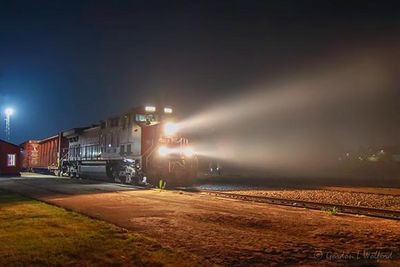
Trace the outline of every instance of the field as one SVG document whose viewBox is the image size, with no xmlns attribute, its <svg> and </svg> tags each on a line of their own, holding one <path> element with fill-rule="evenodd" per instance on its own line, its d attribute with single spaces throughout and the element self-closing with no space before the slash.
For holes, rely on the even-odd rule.
<svg viewBox="0 0 400 267">
<path fill-rule="evenodd" d="M 162 247 L 157 243 L 138 234 L 133 233 L 107 223 L 89 218 L 70 211 L 0 190 L 0 266 L 55 265 L 103 266 L 112 265 L 149 266 L 191 266 L 200 264 L 189 254 L 177 253 Z"/>
</svg>

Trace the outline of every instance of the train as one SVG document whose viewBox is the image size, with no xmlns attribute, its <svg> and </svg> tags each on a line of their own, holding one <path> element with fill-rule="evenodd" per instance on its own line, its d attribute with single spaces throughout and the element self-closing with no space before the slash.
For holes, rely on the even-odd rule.
<svg viewBox="0 0 400 267">
<path fill-rule="evenodd" d="M 75 128 L 59 132 L 58 134 L 42 140 L 28 140 L 21 144 L 22 150 L 22 166 L 25 170 L 37 172 L 49 172 L 58 176 L 68 176 L 72 178 L 91 178 L 129 184 L 157 184 L 161 179 L 169 185 L 186 185 L 195 179 L 197 175 L 198 164 L 196 155 L 189 143 L 189 139 L 179 133 L 179 128 L 174 120 L 172 107 L 148 106 L 139 106 L 121 114 L 109 117 L 91 126 Z"/>
</svg>

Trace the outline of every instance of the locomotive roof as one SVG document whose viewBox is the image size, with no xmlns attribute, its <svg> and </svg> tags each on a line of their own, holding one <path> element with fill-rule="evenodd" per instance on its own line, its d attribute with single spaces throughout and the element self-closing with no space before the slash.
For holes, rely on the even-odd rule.
<svg viewBox="0 0 400 267">
<path fill-rule="evenodd" d="M 130 109 L 126 111 L 112 116 L 108 116 L 108 117 L 104 119 L 99 121 L 100 123 L 105 121 L 109 119 L 115 119 L 130 113 L 136 114 L 139 113 L 149 113 L 148 111 L 145 110 L 147 106 L 148 105 L 142 105 Z M 101 126 L 98 124 L 93 124 L 90 126 L 73 128 L 62 132 L 64 137 L 69 136 L 71 136 L 82 133 L 82 132 L 92 128 L 95 128 Z M 156 105 L 154 105 L 155 108 L 156 106 L 156 111 L 153 112 L 149 112 L 152 113 L 158 113 L 166 107 L 170 108 L 170 106 Z M 151 105 L 149 106 L 153 106 L 153 105 Z"/>
<path fill-rule="evenodd" d="M 64 131 L 63 133 L 63 137 L 65 137 L 74 135 L 78 134 L 91 127 L 81 127 L 77 128 L 73 128 L 69 130 Z"/>
</svg>

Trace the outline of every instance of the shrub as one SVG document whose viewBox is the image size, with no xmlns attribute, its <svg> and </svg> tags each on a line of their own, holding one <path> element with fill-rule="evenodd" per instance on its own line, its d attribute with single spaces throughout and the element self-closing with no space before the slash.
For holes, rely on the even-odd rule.
<svg viewBox="0 0 400 267">
<path fill-rule="evenodd" d="M 322 210 L 324 211 L 331 215 L 336 215 L 338 212 L 339 211 L 338 208 L 334 207 L 330 208 L 324 209 Z"/>
</svg>

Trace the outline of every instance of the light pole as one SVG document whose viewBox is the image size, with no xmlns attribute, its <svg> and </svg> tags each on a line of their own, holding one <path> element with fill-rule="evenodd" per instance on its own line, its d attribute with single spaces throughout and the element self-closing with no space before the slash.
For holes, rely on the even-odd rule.
<svg viewBox="0 0 400 267">
<path fill-rule="evenodd" d="M 13 109 L 9 108 L 6 108 L 5 111 L 5 120 L 6 128 L 5 126 L 6 140 L 9 141 L 10 141 L 11 127 L 10 122 L 11 116 L 13 113 Z"/>
</svg>

